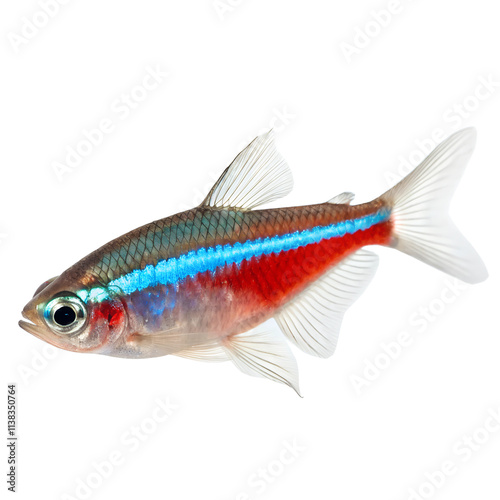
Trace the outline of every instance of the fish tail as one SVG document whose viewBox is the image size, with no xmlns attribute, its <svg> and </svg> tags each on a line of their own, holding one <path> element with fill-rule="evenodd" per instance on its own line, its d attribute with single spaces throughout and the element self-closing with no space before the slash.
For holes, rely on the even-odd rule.
<svg viewBox="0 0 500 500">
<path fill-rule="evenodd" d="M 442 143 L 414 170 L 395 186 L 378 198 L 391 209 L 391 221 L 393 225 L 392 237 L 389 245 L 428 264 L 468 283 L 477 283 L 486 279 L 488 274 L 482 259 L 454 224 L 448 214 L 448 207 L 453 194 L 474 148 L 476 136 L 475 128 L 467 128 L 455 133 Z"/>
</svg>

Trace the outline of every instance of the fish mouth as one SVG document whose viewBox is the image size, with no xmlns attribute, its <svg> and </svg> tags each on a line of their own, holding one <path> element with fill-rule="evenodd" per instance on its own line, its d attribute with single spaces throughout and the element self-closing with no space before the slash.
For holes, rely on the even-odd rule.
<svg viewBox="0 0 500 500">
<path fill-rule="evenodd" d="M 36 337 L 41 340 L 47 341 L 46 336 L 45 329 L 34 321 L 36 315 L 32 309 L 28 307 L 29 303 L 22 312 L 22 317 L 29 321 L 20 320 L 18 323 L 21 328 Z"/>
<path fill-rule="evenodd" d="M 21 328 L 34 336 L 39 339 L 55 347 L 69 351 L 78 352 L 78 349 L 66 343 L 59 339 L 44 327 L 37 324 L 33 321 L 29 311 L 22 310 L 22 316 L 29 321 L 20 320 L 18 324 Z"/>
<path fill-rule="evenodd" d="M 68 348 L 64 346 L 55 339 L 48 336 L 45 330 L 40 326 L 30 321 L 26 321 L 20 320 L 18 323 L 21 328 L 34 336 L 38 339 L 48 343 L 56 347 L 64 349 L 69 350 Z M 23 316 L 28 319 L 30 319 L 24 313 L 23 311 Z"/>
<path fill-rule="evenodd" d="M 29 321 L 20 320 L 18 323 L 21 328 L 29 333 L 42 340 L 45 340 L 43 336 L 43 329 L 38 325 L 33 322 L 27 313 L 23 309 L 22 316 Z"/>
</svg>

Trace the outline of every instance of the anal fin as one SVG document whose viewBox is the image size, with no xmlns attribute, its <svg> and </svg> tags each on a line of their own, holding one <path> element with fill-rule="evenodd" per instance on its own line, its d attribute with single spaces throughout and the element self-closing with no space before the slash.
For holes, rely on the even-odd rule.
<svg viewBox="0 0 500 500">
<path fill-rule="evenodd" d="M 331 356 L 335 350 L 344 313 L 359 297 L 372 279 L 378 266 L 378 257 L 374 253 L 361 249 L 344 259 L 324 276 L 316 281 L 282 308 L 275 317 L 276 321 L 284 334 L 304 352 L 324 358 Z"/>
</svg>

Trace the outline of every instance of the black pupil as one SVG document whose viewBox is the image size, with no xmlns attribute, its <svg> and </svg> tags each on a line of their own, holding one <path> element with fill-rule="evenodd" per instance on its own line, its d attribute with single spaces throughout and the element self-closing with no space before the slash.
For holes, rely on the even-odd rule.
<svg viewBox="0 0 500 500">
<path fill-rule="evenodd" d="M 58 309 L 54 314 L 54 319 L 57 324 L 61 326 L 67 326 L 72 324 L 76 319 L 76 314 L 72 307 L 67 306 L 63 306 Z"/>
</svg>

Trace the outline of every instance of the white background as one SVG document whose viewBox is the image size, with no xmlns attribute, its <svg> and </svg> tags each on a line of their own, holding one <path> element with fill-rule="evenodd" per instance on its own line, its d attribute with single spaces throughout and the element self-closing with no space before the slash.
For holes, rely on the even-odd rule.
<svg viewBox="0 0 500 500">
<path fill-rule="evenodd" d="M 234 500 L 247 498 L 298 499 L 306 498 L 389 499 L 426 498 L 453 499 L 499 499 L 500 432 L 482 430 L 490 412 L 499 412 L 498 244 L 497 215 L 500 121 L 500 79 L 498 13 L 491 1 L 383 1 L 222 0 L 217 10 L 211 1 L 67 1 L 43 27 L 27 27 L 29 20 L 45 23 L 40 5 L 32 0 L 3 3 L 0 15 L 2 32 L 0 95 L 2 194 L 0 198 L 2 381 L 18 383 L 18 497 L 22 499 L 123 498 Z M 403 160 L 419 156 L 415 140 L 428 141 L 438 128 L 446 135 L 469 124 L 478 128 L 478 146 L 450 209 L 455 220 L 485 260 L 491 276 L 485 283 L 468 287 L 411 258 L 387 249 L 376 249 L 382 261 L 372 285 L 346 316 L 335 357 L 322 361 L 297 351 L 303 400 L 287 387 L 240 374 L 231 364 L 205 364 L 173 357 L 148 360 L 126 360 L 51 350 L 17 326 L 21 310 L 41 282 L 57 274 L 100 245 L 132 228 L 198 204 L 216 177 L 247 142 L 274 123 L 278 147 L 294 172 L 295 190 L 280 206 L 320 202 L 348 189 L 356 193 L 356 202 L 371 200 L 390 186 Z M 115 126 L 81 163 L 58 179 L 53 167 L 106 117 Z M 137 90 L 149 66 L 169 73 L 154 90 Z M 178 407 L 165 422 L 156 423 L 156 398 L 168 399 Z M 389 359 L 381 346 L 394 341 L 405 331 L 412 341 Z M 96 474 L 94 465 L 120 453 L 122 460 L 106 478 Z M 445 461 L 453 463 L 450 476 L 433 475 L 440 488 L 424 483 Z M 132 92 L 143 100 L 129 113 L 117 99 Z M 128 440 L 135 425 L 147 431 L 137 450 Z M 296 457 L 285 451 L 284 441 L 299 448 Z M 460 443 L 465 435 L 474 436 L 482 445 Z M 390 6 L 397 13 L 376 15 Z M 349 58 L 345 43 L 356 47 Z M 5 413 L 2 409 L 2 432 L 5 436 Z M 88 492 L 80 484 L 91 481 Z M 6 447 L 0 459 L 6 465 Z"/>
</svg>

